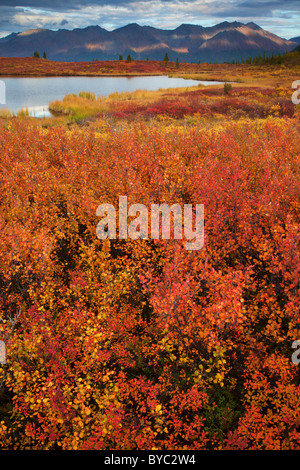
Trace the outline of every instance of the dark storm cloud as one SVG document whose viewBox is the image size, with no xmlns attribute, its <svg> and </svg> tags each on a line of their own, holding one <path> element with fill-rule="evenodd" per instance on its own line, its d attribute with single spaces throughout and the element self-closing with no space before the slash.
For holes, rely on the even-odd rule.
<svg viewBox="0 0 300 470">
<path fill-rule="evenodd" d="M 262 0 L 260 1 L 254 1 L 236 2 L 236 5 L 230 10 L 241 16 L 239 17 L 246 16 L 258 17 L 262 18 L 265 16 L 273 16 L 275 12 L 283 11 L 286 12 L 300 12 L 300 0 L 286 0 L 283 2 L 282 0 L 278 0 L 266 1 Z M 230 9 L 226 9 L 224 13 L 228 13 Z"/>
<path fill-rule="evenodd" d="M 241 7 L 258 8 L 265 7 L 263 8 L 274 9 L 282 9 L 295 8 L 299 9 L 299 0 L 285 0 L 284 2 L 281 0 L 274 0 L 270 1 L 268 0 L 266 1 L 262 0 L 260 1 L 249 1 L 238 3 L 237 1 L 237 4 Z"/>
<path fill-rule="evenodd" d="M 22 7 L 26 7 L 42 9 L 63 10 L 61 11 L 67 10 L 78 9 L 86 5 L 103 5 L 108 3 L 112 4 L 116 4 L 125 3 L 124 0 L 108 1 L 95 1 L 81 0 L 77 1 L 71 0 L 63 0 L 65 1 L 57 0 L 0 0 L 0 6 Z"/>
<path fill-rule="evenodd" d="M 140 3 L 139 1 L 119 0 L 63 0 L 65 1 L 57 0 L 0 0 L 0 6 L 21 7 L 26 7 L 40 9 L 45 9 L 61 11 L 71 10 L 75 10 L 83 8 L 86 6 L 103 6 L 107 5 L 118 6 L 129 4 Z M 172 3 L 173 0 L 160 0 L 163 2 L 168 2 Z M 148 2 L 151 3 L 151 0 Z"/>
<path fill-rule="evenodd" d="M 0 9 L 2 6 L 11 7 L 26 7 L 40 9 L 45 9 L 61 11 L 82 9 L 86 6 L 105 6 L 103 5 L 120 6 L 130 4 L 132 5 L 141 3 L 140 1 L 120 0 L 48 0 L 0 0 Z M 270 13 L 274 10 L 287 10 L 292 9 L 298 11 L 300 10 L 300 4 L 299 0 L 273 0 L 250 1 L 240 2 L 241 1 L 231 2 L 219 1 L 215 0 L 207 3 L 220 7 L 220 14 L 222 14 L 222 6 L 225 5 L 232 6 L 234 10 L 242 10 L 247 9 L 257 13 L 258 15 L 266 12 Z M 163 2 L 173 4 L 187 3 L 198 5 L 196 4 L 202 3 L 195 0 L 188 0 L 184 2 L 173 0 L 160 0 Z M 143 3 L 154 3 L 150 0 Z"/>
</svg>

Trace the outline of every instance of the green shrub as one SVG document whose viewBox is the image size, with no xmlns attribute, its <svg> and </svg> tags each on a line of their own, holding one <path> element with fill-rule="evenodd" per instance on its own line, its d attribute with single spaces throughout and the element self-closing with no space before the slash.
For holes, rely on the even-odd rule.
<svg viewBox="0 0 300 470">
<path fill-rule="evenodd" d="M 226 82 L 224 85 L 224 94 L 227 94 L 225 95 L 229 94 L 229 93 L 232 89 L 232 85 L 230 83 Z"/>
</svg>

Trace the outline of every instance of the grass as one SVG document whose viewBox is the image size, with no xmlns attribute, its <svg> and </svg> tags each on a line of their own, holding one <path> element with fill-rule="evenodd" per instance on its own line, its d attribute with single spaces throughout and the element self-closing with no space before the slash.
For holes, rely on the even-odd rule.
<svg viewBox="0 0 300 470">
<path fill-rule="evenodd" d="M 78 95 L 68 94 L 63 99 L 50 103 L 50 109 L 58 123 L 70 123 L 84 121 L 96 122 L 97 120 L 109 122 L 111 118 L 115 121 L 133 120 L 143 120 L 154 117 L 156 120 L 178 118 L 184 115 L 190 122 L 195 120 L 195 114 L 200 119 L 217 121 L 225 114 L 230 113 L 236 117 L 255 112 L 262 118 L 277 112 L 282 113 L 280 100 L 286 100 L 285 107 L 289 107 L 292 91 L 291 84 L 300 77 L 300 53 L 288 53 L 282 63 L 277 65 L 221 64 L 179 64 L 179 69 L 172 62 L 166 63 L 155 61 L 134 61 L 129 64 L 123 61 L 114 61 L 83 63 L 62 63 L 45 60 L 17 59 L 8 59 L 0 58 L 0 69 L 3 75 L 8 69 L 14 69 L 15 74 L 32 74 L 36 72 L 59 75 L 68 74 L 90 75 L 91 70 L 97 75 L 124 75 L 128 72 L 137 75 L 165 74 L 171 77 L 197 80 L 221 82 L 225 85 L 216 84 L 208 87 L 196 82 L 194 87 L 171 88 L 154 91 L 138 90 L 134 92 L 115 92 L 107 97 L 97 96 L 88 90 L 81 91 Z M 0 118 L 9 118 L 14 115 L 9 110 L 2 110 Z M 25 110 L 20 110 L 19 117 L 25 118 L 29 113 Z M 231 84 L 232 89 L 226 92 L 227 84 Z M 243 100 L 234 102 L 234 98 Z M 184 107 L 188 104 L 186 112 Z M 225 102 L 224 97 L 229 98 Z"/>
<path fill-rule="evenodd" d="M 108 122 L 112 119 L 114 123 L 119 122 L 146 122 L 154 119 L 158 122 L 164 121 L 183 120 L 187 123 L 195 122 L 195 119 L 203 120 L 207 122 L 228 118 L 238 119 L 242 117 L 259 118 L 266 118 L 270 116 L 282 116 L 293 117 L 299 110 L 291 103 L 292 88 L 283 85 L 279 86 L 250 86 L 246 84 L 224 82 L 224 85 L 202 86 L 163 89 L 156 91 L 139 90 L 134 92 L 113 93 L 107 97 L 97 97 L 91 96 L 86 92 L 82 92 L 78 95 L 66 95 L 63 100 L 50 103 L 50 109 L 55 115 L 65 116 L 68 122 L 88 121 L 92 124 L 98 120 Z"/>
</svg>

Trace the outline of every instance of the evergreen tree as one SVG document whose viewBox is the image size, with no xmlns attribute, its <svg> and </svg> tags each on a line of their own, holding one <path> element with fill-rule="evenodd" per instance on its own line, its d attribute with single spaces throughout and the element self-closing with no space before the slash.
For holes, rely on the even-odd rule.
<svg viewBox="0 0 300 470">
<path fill-rule="evenodd" d="M 35 51 L 33 57 L 38 58 L 40 58 L 40 55 L 38 51 Z"/>
<path fill-rule="evenodd" d="M 47 59 L 47 55 L 45 51 L 44 50 L 43 57 L 45 59 Z"/>
</svg>

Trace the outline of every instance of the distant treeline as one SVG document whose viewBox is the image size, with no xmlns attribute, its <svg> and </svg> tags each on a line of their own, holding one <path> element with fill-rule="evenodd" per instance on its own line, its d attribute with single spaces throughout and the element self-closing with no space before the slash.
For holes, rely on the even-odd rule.
<svg viewBox="0 0 300 470">
<path fill-rule="evenodd" d="M 273 52 L 272 53 L 272 54 L 267 56 L 265 52 L 262 56 L 261 54 L 255 57 L 251 57 L 246 59 L 241 58 L 241 60 L 233 60 L 232 63 L 235 64 L 240 64 L 261 65 L 276 65 L 281 64 L 285 62 L 287 57 L 293 53 L 277 54 Z"/>
</svg>

